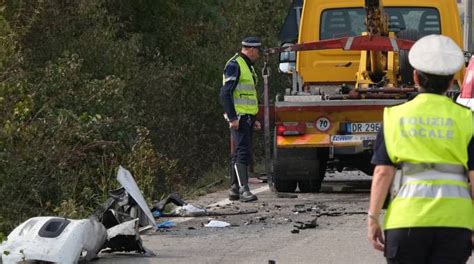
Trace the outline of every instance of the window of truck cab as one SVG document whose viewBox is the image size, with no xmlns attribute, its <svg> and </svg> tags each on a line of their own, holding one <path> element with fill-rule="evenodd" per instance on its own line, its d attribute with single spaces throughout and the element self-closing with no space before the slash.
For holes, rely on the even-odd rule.
<svg viewBox="0 0 474 264">
<path fill-rule="evenodd" d="M 385 7 L 384 10 L 389 16 L 389 31 L 398 34 L 409 33 L 410 35 L 420 37 L 432 34 L 441 34 L 441 25 L 439 12 L 436 8 L 426 7 Z M 365 8 L 338 8 L 336 9 L 326 9 L 322 12 L 319 32 L 320 40 L 343 37 L 358 36 L 367 30 L 364 22 L 365 16 Z"/>
</svg>

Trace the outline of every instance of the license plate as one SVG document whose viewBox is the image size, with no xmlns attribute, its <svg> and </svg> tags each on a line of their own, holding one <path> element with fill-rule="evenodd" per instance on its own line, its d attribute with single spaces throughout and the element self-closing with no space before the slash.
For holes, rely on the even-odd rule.
<svg viewBox="0 0 474 264">
<path fill-rule="evenodd" d="M 347 133 L 364 133 L 377 132 L 379 131 L 381 127 L 381 123 L 377 122 L 370 122 L 366 123 L 345 123 L 345 129 Z"/>
</svg>

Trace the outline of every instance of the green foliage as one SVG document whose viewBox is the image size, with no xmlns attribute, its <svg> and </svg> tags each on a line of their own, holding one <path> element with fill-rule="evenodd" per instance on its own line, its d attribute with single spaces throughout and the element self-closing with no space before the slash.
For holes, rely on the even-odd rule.
<svg viewBox="0 0 474 264">
<path fill-rule="evenodd" d="M 115 177 L 118 166 L 122 165 L 131 171 L 148 202 L 172 191 L 187 193 L 186 189 L 200 183 L 200 179 L 226 165 L 228 153 L 228 130 L 222 119 L 218 96 L 224 62 L 237 51 L 241 38 L 250 35 L 259 35 L 269 47 L 277 45 L 276 35 L 291 1 L 285 0 L 201 1 L 127 0 L 61 1 L 20 1 L 10 0 L 0 7 L 0 180 L 0 198 L 9 202 L 0 204 L 0 231 L 7 232 L 19 223 L 32 216 L 52 214 L 75 218 L 87 216 L 106 198 L 108 190 L 118 187 Z"/>
</svg>

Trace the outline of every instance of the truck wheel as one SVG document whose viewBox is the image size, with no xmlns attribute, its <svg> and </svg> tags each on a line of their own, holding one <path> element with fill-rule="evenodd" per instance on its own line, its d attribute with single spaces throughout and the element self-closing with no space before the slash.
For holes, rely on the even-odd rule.
<svg viewBox="0 0 474 264">
<path fill-rule="evenodd" d="M 305 193 L 319 192 L 321 188 L 321 185 L 322 181 L 310 180 L 300 180 L 299 182 L 298 180 L 298 185 L 300 192 Z"/>
<path fill-rule="evenodd" d="M 400 72 L 401 76 L 401 81 L 402 85 L 414 86 L 413 73 L 413 68 L 410 64 L 408 58 L 409 51 L 407 50 L 400 50 L 399 57 Z M 411 40 L 415 41 L 419 39 L 419 35 L 417 30 L 409 29 L 401 31 L 396 36 L 401 39 Z"/>
<path fill-rule="evenodd" d="M 279 192 L 294 192 L 296 188 L 297 184 L 297 181 L 293 180 L 284 180 L 280 179 L 277 177 L 275 177 L 275 182 L 274 182 L 276 190 Z"/>
<path fill-rule="evenodd" d="M 306 193 L 313 192 L 319 192 L 321 188 L 321 186 L 325 176 L 327 164 L 327 154 L 325 150 L 322 149 L 318 151 L 318 159 L 314 161 L 317 162 L 317 171 L 318 172 L 313 175 L 313 179 L 307 180 L 302 180 L 298 181 L 298 185 L 300 192 Z"/>
<path fill-rule="evenodd" d="M 295 192 L 297 185 L 297 180 L 287 179 L 285 176 L 289 169 L 290 171 L 289 165 L 287 159 L 292 156 L 286 156 L 284 151 L 278 149 L 276 141 L 277 140 L 276 133 L 274 133 L 273 142 L 273 176 L 275 189 L 279 192 Z"/>
</svg>

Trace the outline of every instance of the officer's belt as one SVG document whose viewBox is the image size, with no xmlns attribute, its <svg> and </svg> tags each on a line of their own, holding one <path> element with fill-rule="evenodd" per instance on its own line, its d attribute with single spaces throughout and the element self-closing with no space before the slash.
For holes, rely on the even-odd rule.
<svg viewBox="0 0 474 264">
<path fill-rule="evenodd" d="M 432 170 L 438 172 L 450 174 L 465 175 L 466 171 L 464 166 L 455 164 L 435 163 L 414 163 L 404 162 L 401 167 L 403 176 L 415 175 L 423 172 Z"/>
</svg>

